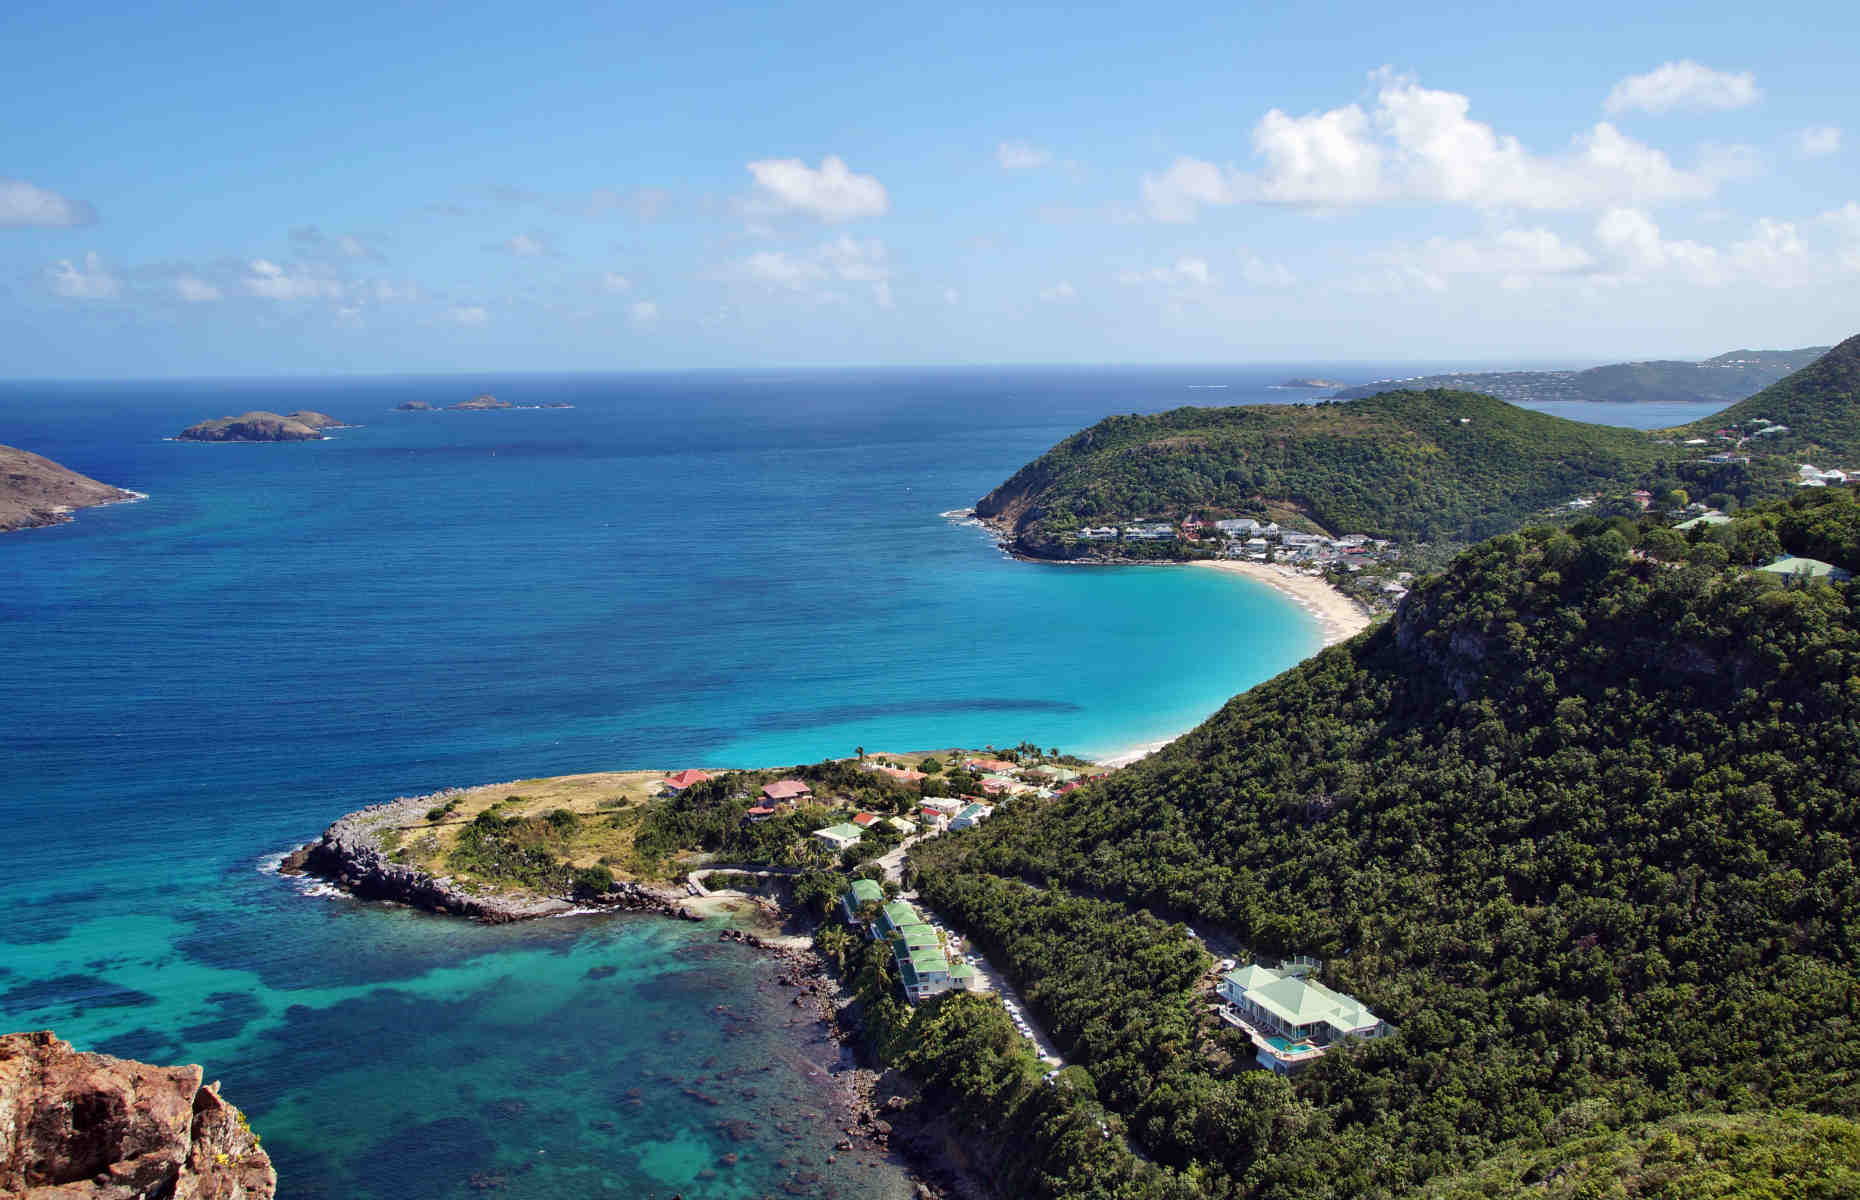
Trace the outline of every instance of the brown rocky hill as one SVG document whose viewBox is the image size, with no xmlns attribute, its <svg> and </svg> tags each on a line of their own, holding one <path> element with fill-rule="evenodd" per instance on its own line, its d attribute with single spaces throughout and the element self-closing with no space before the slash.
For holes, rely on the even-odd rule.
<svg viewBox="0 0 1860 1200">
<path fill-rule="evenodd" d="M 313 429 L 344 428 L 348 427 L 346 423 L 328 414 L 310 410 L 299 410 L 285 415 L 286 419 L 299 422 Z"/>
<path fill-rule="evenodd" d="M 69 510 L 133 499 L 135 494 L 80 474 L 41 456 L 0 444 L 0 532 L 50 525 L 70 520 Z"/>
<path fill-rule="evenodd" d="M 468 401 L 458 402 L 447 407 L 455 411 L 479 411 L 495 409 L 507 409 L 512 407 L 510 402 L 497 399 L 495 396 L 487 393 L 479 395 Z"/>
<path fill-rule="evenodd" d="M 267 1154 L 239 1111 L 220 1097 L 217 1083 L 203 1085 L 200 1066 L 160 1067 L 93 1053 L 80 1053 L 48 1031 L 0 1035 L 0 1195 L 28 1200 L 140 1200 L 148 1196 L 177 1200 L 272 1200 L 278 1179 Z"/>
<path fill-rule="evenodd" d="M 200 441 L 280 442 L 318 440 L 324 436 L 318 429 L 293 418 L 266 411 L 252 411 L 235 417 L 231 416 L 203 421 L 189 427 L 177 435 L 177 440 Z"/>
</svg>

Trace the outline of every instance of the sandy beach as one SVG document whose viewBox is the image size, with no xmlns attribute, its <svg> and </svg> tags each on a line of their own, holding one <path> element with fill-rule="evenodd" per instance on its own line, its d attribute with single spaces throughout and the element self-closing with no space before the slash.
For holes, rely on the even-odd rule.
<svg viewBox="0 0 1860 1200">
<path fill-rule="evenodd" d="M 1188 565 L 1246 576 L 1272 587 L 1287 595 L 1318 620 L 1325 648 L 1343 641 L 1368 627 L 1372 619 L 1364 609 L 1319 577 L 1300 573 L 1286 566 L 1235 560 L 1199 560 Z M 1175 739 L 1169 738 L 1143 744 L 1098 760 L 1101 765 L 1114 768 L 1126 766 L 1162 748 Z"/>
</svg>

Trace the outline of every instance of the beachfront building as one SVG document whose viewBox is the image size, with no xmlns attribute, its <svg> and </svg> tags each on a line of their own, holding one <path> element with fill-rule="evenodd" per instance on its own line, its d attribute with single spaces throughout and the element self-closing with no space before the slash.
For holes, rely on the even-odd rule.
<svg viewBox="0 0 1860 1200">
<path fill-rule="evenodd" d="M 766 801 L 772 805 L 793 804 L 812 797 L 811 787 L 802 781 L 791 779 L 784 779 L 764 786 L 761 790 Z"/>
<path fill-rule="evenodd" d="M 685 769 L 668 776 L 661 783 L 657 794 L 662 798 L 669 798 L 678 796 L 696 784 L 708 781 L 711 777 L 708 773 L 693 769 Z"/>
<path fill-rule="evenodd" d="M 1245 1032 L 1256 1048 L 1256 1059 L 1261 1066 L 1282 1074 L 1296 1072 L 1344 1041 L 1381 1037 L 1390 1031 L 1386 1023 L 1353 998 L 1330 989 L 1310 977 L 1319 965 L 1307 959 L 1286 962 L 1273 969 L 1257 963 L 1241 966 L 1223 976 L 1216 990 L 1225 1002 L 1220 1011 L 1221 1019 Z"/>
<path fill-rule="evenodd" d="M 883 905 L 884 901 L 883 888 L 877 881 L 865 878 L 855 879 L 841 895 L 839 906 L 845 923 L 851 925 L 860 923 L 859 911 L 868 903 Z"/>
<path fill-rule="evenodd" d="M 1174 527 L 1166 523 L 1150 523 L 1127 526 L 1122 530 L 1126 541 L 1167 541 L 1176 539 L 1177 533 Z"/>
<path fill-rule="evenodd" d="M 854 845 L 862 840 L 863 832 L 857 825 L 843 823 L 813 831 L 811 836 L 823 842 L 836 851 L 842 851 L 849 846 Z"/>
<path fill-rule="evenodd" d="M 1118 529 L 1114 527 L 1088 527 L 1080 531 L 1078 536 L 1084 540 L 1115 540 L 1118 536 Z"/>
</svg>

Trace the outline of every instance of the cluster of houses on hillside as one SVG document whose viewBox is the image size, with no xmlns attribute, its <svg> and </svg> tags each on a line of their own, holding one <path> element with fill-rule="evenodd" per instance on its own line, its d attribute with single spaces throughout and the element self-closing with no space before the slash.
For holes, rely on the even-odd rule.
<svg viewBox="0 0 1860 1200">
<path fill-rule="evenodd" d="M 1753 417 L 1739 425 L 1729 426 L 1715 430 L 1709 437 L 1692 437 L 1676 443 L 1670 439 L 1658 439 L 1655 444 L 1699 447 L 1721 444 L 1740 447 L 1753 439 L 1761 438 L 1770 439 L 1788 436 L 1793 432 L 1789 426 L 1775 422 L 1765 417 Z M 1723 452 L 1710 456 L 1707 461 L 1718 461 L 1729 457 Z"/>
<path fill-rule="evenodd" d="M 1259 1066 L 1287 1075 L 1303 1069 L 1330 1049 L 1349 1041 L 1385 1037 L 1394 1029 L 1352 997 L 1330 989 L 1312 977 L 1322 966 L 1315 959 L 1297 958 L 1270 968 L 1262 964 L 1241 965 L 1223 975 L 1216 989 L 1222 1003 L 1218 1011 L 1222 1020 L 1244 1032 L 1255 1047 Z"/>
<path fill-rule="evenodd" d="M 1778 575 L 1795 580 L 1821 580 L 1835 582 L 1851 579 L 1851 571 L 1819 559 L 1784 554 L 1757 570 Z M 1733 518 L 1715 509 L 1710 509 L 1673 526 L 1676 531 L 1687 532 L 1697 528 L 1731 523 Z"/>
<path fill-rule="evenodd" d="M 1349 556 L 1394 557 L 1391 542 L 1358 534 L 1337 538 L 1282 529 L 1278 523 L 1251 518 L 1205 519 L 1193 514 L 1177 525 L 1161 522 L 1092 527 L 1078 531 L 1077 538 L 1093 542 L 1120 541 L 1133 542 L 1175 541 L 1211 543 L 1222 557 L 1320 563 Z"/>
<path fill-rule="evenodd" d="M 949 990 L 973 990 L 979 985 L 979 975 L 974 965 L 951 953 L 940 930 L 926 921 L 914 906 L 902 900 L 885 901 L 882 886 L 869 879 L 856 879 L 840 896 L 839 908 L 843 919 L 850 926 L 863 927 L 867 936 L 888 944 L 905 998 L 912 1004 Z"/>
</svg>

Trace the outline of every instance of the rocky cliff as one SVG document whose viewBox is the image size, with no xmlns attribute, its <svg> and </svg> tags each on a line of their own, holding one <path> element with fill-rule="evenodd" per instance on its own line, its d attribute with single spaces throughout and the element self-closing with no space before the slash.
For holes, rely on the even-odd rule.
<svg viewBox="0 0 1860 1200">
<path fill-rule="evenodd" d="M 92 479 L 36 454 L 0 444 L 0 532 L 50 525 L 70 520 L 70 510 L 135 499 L 137 494 Z"/>
<path fill-rule="evenodd" d="M 487 393 L 479 395 L 468 401 L 459 402 L 448 406 L 449 410 L 460 411 L 479 411 L 497 409 L 507 409 L 513 407 L 511 402 L 500 400 L 493 395 Z"/>
<path fill-rule="evenodd" d="M 203 421 L 187 428 L 176 436 L 176 440 L 222 442 L 284 442 L 318 440 L 324 436 L 319 430 L 297 419 L 266 411 L 251 411 L 236 417 L 225 417 Z"/>
<path fill-rule="evenodd" d="M 200 1066 L 159 1067 L 94 1053 L 80 1053 L 48 1031 L 0 1035 L 0 1195 L 34 1200 L 271 1200 L 278 1179 L 269 1159 L 240 1112 L 220 1097 L 217 1083 L 203 1085 Z"/>
</svg>

